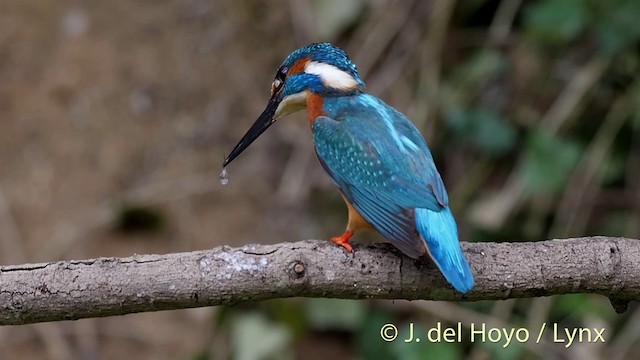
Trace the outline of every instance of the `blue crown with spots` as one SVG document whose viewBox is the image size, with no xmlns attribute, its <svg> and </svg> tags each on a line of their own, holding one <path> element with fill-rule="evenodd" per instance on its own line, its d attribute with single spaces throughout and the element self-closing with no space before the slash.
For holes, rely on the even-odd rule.
<svg viewBox="0 0 640 360">
<path fill-rule="evenodd" d="M 285 66 L 291 67 L 297 60 L 309 57 L 313 61 L 319 62 L 332 65 L 343 71 L 347 72 L 353 76 L 363 87 L 364 83 L 360 77 L 356 66 L 349 58 L 344 50 L 331 44 L 332 43 L 314 43 L 298 49 L 291 53 L 285 60 L 283 64 Z"/>
</svg>

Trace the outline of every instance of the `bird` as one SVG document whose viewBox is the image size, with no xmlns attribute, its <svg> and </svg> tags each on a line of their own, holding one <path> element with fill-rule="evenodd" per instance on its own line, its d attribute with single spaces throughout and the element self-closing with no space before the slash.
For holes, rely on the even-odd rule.
<svg viewBox="0 0 640 360">
<path fill-rule="evenodd" d="M 266 108 L 225 159 L 223 163 L 223 171 L 226 175 L 226 167 L 270 126 L 283 117 L 306 108 L 316 154 L 321 165 L 339 191 L 348 209 L 348 219 L 346 229 L 342 235 L 334 237 L 330 240 L 350 253 L 354 252 L 349 240 L 360 230 L 375 230 L 404 254 L 414 259 L 429 255 L 445 278 L 458 292 L 465 293 L 474 288 L 474 278 L 469 264 L 461 248 L 456 221 L 449 207 L 447 191 L 425 140 L 414 124 L 403 114 L 380 99 L 365 92 L 365 85 L 355 65 L 341 48 L 327 42 L 309 44 L 292 52 L 279 67 L 271 86 L 271 95 Z"/>
</svg>

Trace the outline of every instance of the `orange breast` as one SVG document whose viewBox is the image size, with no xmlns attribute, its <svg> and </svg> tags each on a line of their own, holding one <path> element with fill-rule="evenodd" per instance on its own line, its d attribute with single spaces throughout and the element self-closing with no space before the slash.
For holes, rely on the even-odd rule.
<svg viewBox="0 0 640 360">
<path fill-rule="evenodd" d="M 348 219 L 347 230 L 352 231 L 360 229 L 367 230 L 375 230 L 375 228 L 365 219 L 362 216 L 353 206 L 341 192 L 340 192 L 347 206 L 348 210 Z"/>
<path fill-rule="evenodd" d="M 319 95 L 315 93 L 310 92 L 307 98 L 307 110 L 309 118 L 309 124 L 311 128 L 317 117 L 324 115 L 323 104 L 324 106 L 324 99 Z"/>
</svg>

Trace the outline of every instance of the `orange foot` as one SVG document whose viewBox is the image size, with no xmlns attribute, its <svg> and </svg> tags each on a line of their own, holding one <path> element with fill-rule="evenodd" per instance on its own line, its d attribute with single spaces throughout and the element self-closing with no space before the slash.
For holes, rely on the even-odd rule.
<svg viewBox="0 0 640 360">
<path fill-rule="evenodd" d="M 341 246 L 346 249 L 348 253 L 353 253 L 352 247 L 349 243 L 350 238 L 354 235 L 354 231 L 346 231 L 340 236 L 331 238 L 331 242 Z"/>
</svg>

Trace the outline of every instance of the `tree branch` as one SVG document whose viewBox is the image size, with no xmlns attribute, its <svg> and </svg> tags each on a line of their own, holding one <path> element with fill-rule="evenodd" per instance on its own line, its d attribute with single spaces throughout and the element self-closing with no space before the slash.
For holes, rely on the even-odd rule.
<svg viewBox="0 0 640 360">
<path fill-rule="evenodd" d="M 208 306 L 289 297 L 323 297 L 357 299 L 420 299 L 461 301 L 494 300 L 573 293 L 594 293 L 609 297 L 617 311 L 623 311 L 629 301 L 640 300 L 640 240 L 603 237 L 586 237 L 573 239 L 515 243 L 462 243 L 476 277 L 476 288 L 466 295 L 458 294 L 448 285 L 430 260 L 415 261 L 402 255 L 390 245 L 356 246 L 353 257 L 329 242 L 316 240 L 270 245 L 249 245 L 241 248 L 219 247 L 210 250 L 162 255 L 137 255 L 126 258 L 105 258 L 7 266 L 0 267 L 0 324 L 16 324 L 117 315 L 138 312 Z"/>
</svg>

